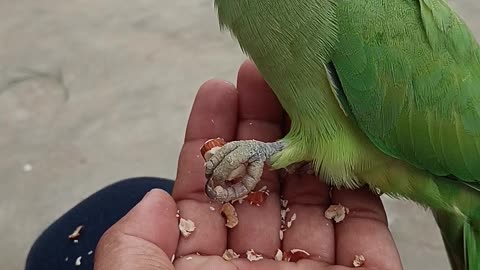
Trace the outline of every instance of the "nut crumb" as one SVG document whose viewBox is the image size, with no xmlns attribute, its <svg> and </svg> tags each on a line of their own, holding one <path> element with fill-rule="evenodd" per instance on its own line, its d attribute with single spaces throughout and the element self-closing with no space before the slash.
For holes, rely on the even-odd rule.
<svg viewBox="0 0 480 270">
<path fill-rule="evenodd" d="M 249 204 L 259 206 L 263 204 L 269 196 L 270 195 L 269 191 L 265 189 L 265 190 L 254 191 L 254 192 L 249 193 L 245 199 Z"/>
<path fill-rule="evenodd" d="M 186 238 L 190 236 L 194 231 L 196 229 L 195 225 L 193 221 L 184 219 L 185 218 L 180 218 L 179 227 L 181 234 Z"/>
<path fill-rule="evenodd" d="M 212 206 L 211 206 L 208 208 L 212 211 L 213 211 L 217 210 Z"/>
<path fill-rule="evenodd" d="M 281 209 L 280 214 L 281 214 L 281 218 L 284 222 L 286 219 L 286 214 L 291 210 L 288 208 L 284 209 Z"/>
<path fill-rule="evenodd" d="M 279 249 L 277 249 L 277 251 L 274 257 L 274 260 L 277 261 L 282 261 L 283 259 L 283 252 Z"/>
<path fill-rule="evenodd" d="M 355 268 L 363 266 L 365 262 L 365 257 L 362 255 L 355 255 L 355 257 L 353 261 L 353 265 Z"/>
<path fill-rule="evenodd" d="M 311 254 L 306 251 L 301 249 L 292 249 L 290 250 L 291 251 L 285 252 L 283 260 L 289 262 L 297 262 L 302 259 L 308 258 L 310 255 Z"/>
<path fill-rule="evenodd" d="M 250 262 L 262 260 L 263 259 L 263 255 L 256 253 L 253 249 L 246 251 L 247 258 Z"/>
<path fill-rule="evenodd" d="M 190 256 L 185 259 L 188 261 L 193 259 L 194 258 Z"/>
<path fill-rule="evenodd" d="M 337 223 L 338 223 L 344 220 L 346 215 L 349 213 L 349 209 L 348 208 L 343 206 L 340 204 L 336 205 L 332 205 L 326 210 L 324 214 L 327 219 L 332 219 Z"/>
<path fill-rule="evenodd" d="M 176 213 L 176 217 L 179 218 L 180 218 L 180 210 L 177 210 Z"/>
<path fill-rule="evenodd" d="M 222 214 L 226 217 L 226 221 L 225 226 L 229 228 L 234 228 L 238 223 L 239 222 L 236 210 L 234 206 L 230 203 L 226 203 L 222 205 L 222 209 L 221 210 Z"/>
<path fill-rule="evenodd" d="M 81 264 L 81 262 L 82 256 L 81 256 L 77 257 L 77 258 L 75 262 L 75 266 L 80 266 Z"/>
<path fill-rule="evenodd" d="M 287 223 L 287 228 L 290 228 L 295 220 L 296 220 L 296 213 L 293 213 L 293 214 L 290 219 Z"/>
<path fill-rule="evenodd" d="M 80 235 L 81 230 L 84 228 L 84 225 L 81 225 L 77 226 L 75 230 L 68 236 L 68 238 L 74 240 L 72 239 L 77 239 Z"/>
<path fill-rule="evenodd" d="M 69 261 L 69 257 L 65 257 L 65 262 L 68 262 Z"/>
<path fill-rule="evenodd" d="M 229 249 L 225 250 L 222 256 L 224 260 L 228 261 L 239 258 L 240 256 L 240 255 L 236 253 L 233 249 Z"/>
<path fill-rule="evenodd" d="M 93 254 L 93 250 L 91 250 L 86 254 L 91 255 Z"/>
</svg>

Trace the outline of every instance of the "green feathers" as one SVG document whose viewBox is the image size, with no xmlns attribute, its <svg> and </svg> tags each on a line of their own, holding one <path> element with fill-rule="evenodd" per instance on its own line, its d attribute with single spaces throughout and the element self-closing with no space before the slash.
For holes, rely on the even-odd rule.
<svg viewBox="0 0 480 270">
<path fill-rule="evenodd" d="M 394 196 L 402 196 L 431 207 L 440 226 L 452 264 L 456 270 L 480 270 L 480 191 L 476 187 L 480 186 L 480 47 L 467 27 L 443 0 L 215 0 L 221 26 L 230 30 L 237 39 L 241 47 L 253 60 L 275 93 L 292 120 L 291 132 L 283 139 L 287 147 L 275 157 L 274 168 L 280 168 L 304 160 L 314 161 L 316 171 L 332 185 L 354 187 L 365 184 Z"/>
<path fill-rule="evenodd" d="M 338 9 L 337 13 L 340 29 L 350 29 L 339 33 L 339 45 L 333 60 L 345 93 L 359 125 L 376 146 L 389 155 L 406 160 L 418 167 L 426 169 L 438 175 L 453 175 L 467 181 L 477 181 L 480 177 L 480 101 L 480 62 L 477 57 L 480 51 L 479 47 L 466 27 L 454 13 L 440 0 L 420 1 L 420 9 L 410 1 L 379 1 L 373 1 L 368 9 L 378 10 L 375 15 L 365 16 L 366 8 L 358 1 L 345 1 Z M 379 18 L 393 18 L 374 22 Z M 367 27 L 360 22 L 366 21 Z"/>
</svg>

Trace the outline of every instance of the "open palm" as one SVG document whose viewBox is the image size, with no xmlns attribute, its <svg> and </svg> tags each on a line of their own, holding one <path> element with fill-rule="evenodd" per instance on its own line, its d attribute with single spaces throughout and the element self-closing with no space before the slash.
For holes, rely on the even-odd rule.
<svg viewBox="0 0 480 270">
<path fill-rule="evenodd" d="M 244 203 L 236 206 L 240 223 L 233 229 L 226 228 L 224 219 L 220 213 L 221 205 L 211 202 L 204 193 L 205 180 L 203 162 L 198 150 L 207 139 L 221 137 L 228 141 L 247 139 L 255 139 L 263 141 L 274 141 L 285 135 L 287 123 L 285 115 L 275 96 L 251 62 L 247 61 L 241 67 L 238 76 L 237 87 L 219 80 L 208 81 L 200 89 L 194 103 L 187 128 L 185 142 L 180 155 L 176 182 L 172 198 L 161 191 L 151 191 L 150 202 L 144 200 L 104 235 L 96 252 L 96 269 L 178 269 L 182 270 L 195 269 L 253 269 L 349 269 L 356 254 L 367 258 L 362 269 L 402 269 L 398 253 L 387 226 L 385 211 L 379 198 L 365 189 L 355 190 L 333 190 L 330 197 L 330 188 L 314 176 L 289 175 L 283 180 L 276 171 L 265 170 L 259 187 L 266 185 L 271 193 L 265 203 L 258 207 Z M 283 241 L 279 239 L 280 221 L 280 196 L 287 200 L 290 214 L 296 213 L 297 219 L 285 233 Z M 278 249 L 284 250 L 301 249 L 308 251 L 311 257 L 295 262 L 276 261 L 272 259 Z M 343 222 L 336 224 L 324 217 L 324 212 L 329 205 L 339 203 L 349 208 L 350 212 Z M 242 255 L 252 249 L 266 258 L 256 262 L 249 261 L 244 257 L 226 262 L 221 256 L 228 247 Z M 196 229 L 188 238 L 179 236 L 176 214 L 177 207 L 181 216 L 195 221 Z M 112 243 L 126 246 L 112 251 Z M 170 259 L 174 253 L 177 257 L 172 266 Z M 135 237 L 132 241 L 118 240 L 126 237 Z"/>
</svg>

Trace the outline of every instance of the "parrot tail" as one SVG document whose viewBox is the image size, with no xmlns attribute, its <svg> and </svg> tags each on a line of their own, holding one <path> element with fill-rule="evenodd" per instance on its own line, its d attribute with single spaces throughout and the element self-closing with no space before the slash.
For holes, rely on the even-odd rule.
<svg viewBox="0 0 480 270">
<path fill-rule="evenodd" d="M 476 228 L 467 218 L 463 218 L 450 212 L 433 210 L 433 214 L 440 229 L 450 262 L 453 270 L 480 270 L 480 228 Z"/>
</svg>

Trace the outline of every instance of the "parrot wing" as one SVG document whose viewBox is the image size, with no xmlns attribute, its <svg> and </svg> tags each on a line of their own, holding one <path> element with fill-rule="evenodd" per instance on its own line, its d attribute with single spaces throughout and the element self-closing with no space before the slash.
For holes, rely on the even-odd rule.
<svg viewBox="0 0 480 270">
<path fill-rule="evenodd" d="M 444 176 L 464 184 L 465 188 L 480 191 L 480 48 L 473 36 L 464 23 L 448 6 L 443 0 L 419 0 L 413 1 L 395 0 L 367 1 L 345 0 L 338 7 L 337 15 L 339 24 L 339 46 L 327 68 L 330 74 L 336 74 L 337 80 L 331 80 L 336 97 L 341 88 L 345 98 L 337 98 L 344 108 L 348 108 L 350 116 L 375 145 L 386 154 L 408 162 L 437 176 Z M 454 214 L 435 209 L 433 213 L 441 231 L 452 267 L 457 270 L 467 270 L 480 269 L 480 230 L 471 222 Z M 473 200 L 471 207 L 478 209 Z"/>
<path fill-rule="evenodd" d="M 477 186 L 480 180 L 480 48 L 474 37 L 462 20 L 457 16 L 443 0 L 419 0 L 414 4 L 410 1 L 399 0 L 379 1 L 364 1 L 346 0 L 338 7 L 337 14 L 339 26 L 339 42 L 338 49 L 332 57 L 332 62 L 348 104 L 343 105 L 350 109 L 357 124 L 375 145 L 388 155 L 407 161 L 419 168 L 425 169 L 438 176 L 447 176 Z"/>
</svg>

